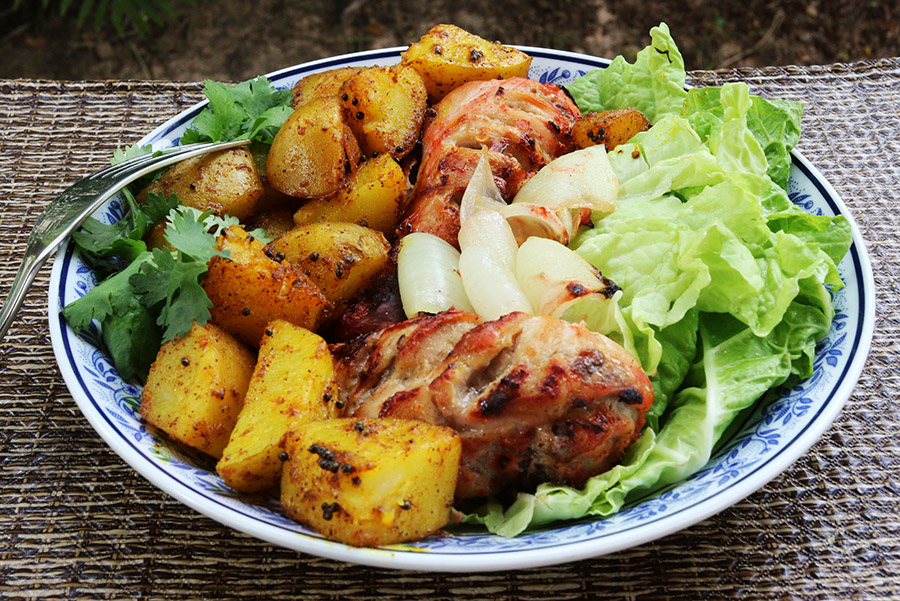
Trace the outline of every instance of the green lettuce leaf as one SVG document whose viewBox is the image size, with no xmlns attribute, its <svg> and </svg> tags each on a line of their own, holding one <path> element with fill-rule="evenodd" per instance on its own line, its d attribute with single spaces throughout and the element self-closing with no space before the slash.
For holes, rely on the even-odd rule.
<svg viewBox="0 0 900 601">
<path fill-rule="evenodd" d="M 665 412 L 670 401 L 686 377 L 696 355 L 698 339 L 698 311 L 692 309 L 679 322 L 656 332 L 655 337 L 661 347 L 661 356 L 656 374 L 650 378 L 654 391 L 654 401 L 646 415 L 646 423 L 648 428 L 658 433 Z"/>
<path fill-rule="evenodd" d="M 667 194 L 691 188 L 701 188 L 724 180 L 725 175 L 716 158 L 702 142 L 686 119 L 672 115 L 663 117 L 648 130 L 635 135 L 630 142 L 608 153 L 611 165 L 620 181 L 617 211 L 632 201 L 657 199 Z"/>
<path fill-rule="evenodd" d="M 751 104 L 746 113 L 747 127 L 763 150 L 768 164 L 767 173 L 780 188 L 786 189 L 790 173 L 790 151 L 799 141 L 802 111 L 802 103 L 779 99 L 766 99 L 756 96 L 750 96 Z M 705 141 L 717 134 L 722 125 L 725 111 L 720 98 L 724 88 L 711 87 L 689 90 L 681 114 L 688 119 L 699 136 Z"/>
<path fill-rule="evenodd" d="M 665 22 L 650 30 L 651 44 L 638 53 L 634 64 L 630 64 L 621 56 L 616 57 L 609 67 L 592 71 L 566 86 L 582 113 L 631 107 L 639 109 L 653 124 L 662 115 L 679 113 L 686 95 L 684 62 Z"/>
</svg>

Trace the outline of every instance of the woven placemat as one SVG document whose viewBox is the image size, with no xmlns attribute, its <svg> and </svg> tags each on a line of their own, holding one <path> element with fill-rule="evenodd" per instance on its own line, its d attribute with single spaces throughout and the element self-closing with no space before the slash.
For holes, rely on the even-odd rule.
<svg viewBox="0 0 900 601">
<path fill-rule="evenodd" d="M 192 511 L 148 483 L 105 446 L 81 415 L 63 383 L 52 354 L 45 312 L 50 267 L 41 272 L 20 316 L 0 348 L 0 598 L 108 598 L 429 599 L 775 599 L 897 598 L 900 582 L 900 418 L 892 403 L 898 396 L 898 370 L 892 361 L 898 346 L 900 307 L 895 290 L 900 280 L 900 213 L 896 189 L 900 183 L 900 59 L 821 67 L 792 67 L 691 73 L 692 84 L 705 85 L 743 80 L 761 95 L 800 100 L 806 104 L 801 151 L 824 173 L 852 211 L 868 244 L 878 289 L 877 325 L 870 358 L 856 390 L 839 418 L 807 455 L 762 490 L 720 514 L 680 533 L 616 554 L 550 568 L 477 575 L 394 572 L 344 564 L 274 547 L 229 529 Z M 68 83 L 0 80 L 0 290 L 7 291 L 32 224 L 46 202 L 73 181 L 102 165 L 115 147 L 128 144 L 200 98 L 200 84 L 145 82 Z"/>
</svg>

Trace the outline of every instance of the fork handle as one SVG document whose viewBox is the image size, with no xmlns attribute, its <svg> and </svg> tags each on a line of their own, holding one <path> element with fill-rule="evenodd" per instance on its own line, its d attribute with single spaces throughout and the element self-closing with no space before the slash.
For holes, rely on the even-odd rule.
<svg viewBox="0 0 900 601">
<path fill-rule="evenodd" d="M 41 256 L 28 253 L 19 268 L 13 282 L 8 296 L 0 312 L 0 341 L 4 338 L 11 324 L 15 318 L 25 298 L 30 287 L 42 265 L 50 253 L 46 253 Z"/>
</svg>

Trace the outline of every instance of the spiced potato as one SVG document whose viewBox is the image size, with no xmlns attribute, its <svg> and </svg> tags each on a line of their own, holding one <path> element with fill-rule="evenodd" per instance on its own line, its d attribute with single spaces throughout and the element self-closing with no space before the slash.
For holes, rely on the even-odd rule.
<svg viewBox="0 0 900 601">
<path fill-rule="evenodd" d="M 304 422 L 327 419 L 336 416 L 335 404 L 337 397 L 333 384 L 333 366 L 330 353 L 324 340 L 310 331 L 282 320 L 277 320 L 268 324 L 261 342 L 258 358 L 251 377 L 243 405 L 228 443 L 216 468 L 228 486 L 239 492 L 250 493 L 261 492 L 277 486 L 283 466 L 279 456 L 283 449 L 283 437 L 291 427 Z"/>
<path fill-rule="evenodd" d="M 200 326 L 195 322 L 187 335 L 162 345 L 150 370 L 141 398 L 140 413 L 147 422 L 164 432 L 173 439 L 215 458 L 222 455 L 243 403 L 255 362 L 254 353 L 228 333 L 211 323 Z"/>
<path fill-rule="evenodd" d="M 453 429 L 411 420 L 379 419 L 362 420 L 344 418 L 304 424 L 294 429 L 286 439 L 287 462 L 282 472 L 281 504 L 288 516 L 311 527 L 330 539 L 356 546 L 378 546 L 419 539 L 443 527 L 449 520 L 461 453 L 460 437 Z"/>
</svg>

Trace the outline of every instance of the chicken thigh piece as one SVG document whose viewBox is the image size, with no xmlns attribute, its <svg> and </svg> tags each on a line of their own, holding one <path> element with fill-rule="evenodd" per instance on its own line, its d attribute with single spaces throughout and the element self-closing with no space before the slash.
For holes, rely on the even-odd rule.
<svg viewBox="0 0 900 601">
<path fill-rule="evenodd" d="M 575 104 L 559 86 L 522 78 L 470 82 L 457 88 L 436 105 L 423 134 L 423 155 L 406 218 L 397 231 L 400 236 L 415 231 L 431 233 L 458 247 L 459 213 L 460 202 L 484 147 L 488 149 L 490 165 L 497 187 L 508 202 L 526 181 L 543 166 L 571 149 L 571 130 L 580 113 Z"/>
<path fill-rule="evenodd" d="M 453 311 L 406 321 L 333 348 L 344 415 L 362 417 L 402 417 L 452 427 L 462 435 L 463 453 L 455 497 L 462 499 L 531 489 L 543 481 L 577 486 L 618 464 L 627 447 L 638 438 L 653 397 L 652 385 L 635 359 L 615 342 L 582 326 L 552 318 L 513 313 L 488 323 L 473 314 Z"/>
</svg>

